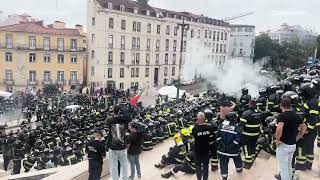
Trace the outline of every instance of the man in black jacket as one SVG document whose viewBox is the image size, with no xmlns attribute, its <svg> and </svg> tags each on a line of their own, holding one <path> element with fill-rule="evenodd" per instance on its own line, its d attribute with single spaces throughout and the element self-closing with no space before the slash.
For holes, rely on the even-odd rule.
<svg viewBox="0 0 320 180">
<path fill-rule="evenodd" d="M 126 132 L 129 119 L 123 119 L 127 117 L 121 117 L 121 107 L 117 105 L 116 105 L 113 110 L 113 116 L 107 119 L 107 123 L 109 127 L 109 134 L 108 138 L 107 145 L 109 149 L 110 175 L 111 173 L 112 180 L 118 180 L 119 178 L 118 167 L 118 162 L 120 162 L 122 177 L 123 180 L 127 180 L 128 178 L 128 172 L 127 151 L 127 145 Z"/>
<path fill-rule="evenodd" d="M 209 164 L 210 154 L 212 151 L 212 146 L 214 139 L 209 137 L 214 134 L 214 129 L 212 125 L 207 123 L 205 123 L 205 114 L 201 112 L 199 112 L 197 116 L 197 121 L 192 131 L 192 134 L 195 140 L 194 145 L 195 146 L 194 150 L 196 169 L 197 179 L 200 180 L 208 180 L 208 168 Z"/>
</svg>

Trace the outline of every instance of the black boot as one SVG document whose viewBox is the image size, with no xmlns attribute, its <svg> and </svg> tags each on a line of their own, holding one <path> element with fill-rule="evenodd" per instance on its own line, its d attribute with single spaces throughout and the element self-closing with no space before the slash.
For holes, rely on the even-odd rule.
<svg viewBox="0 0 320 180">
<path fill-rule="evenodd" d="M 280 174 L 276 174 L 275 176 L 274 174 L 275 179 L 280 180 L 281 180 L 281 178 Z"/>
<path fill-rule="evenodd" d="M 213 172 L 218 170 L 218 166 L 211 166 L 211 171 Z"/>
<path fill-rule="evenodd" d="M 163 163 L 160 163 L 153 165 L 157 168 L 162 169 L 167 165 L 161 164 Z"/>
<path fill-rule="evenodd" d="M 172 176 L 174 175 L 171 171 L 165 174 L 161 174 L 161 177 L 167 179 L 168 179 Z"/>
</svg>

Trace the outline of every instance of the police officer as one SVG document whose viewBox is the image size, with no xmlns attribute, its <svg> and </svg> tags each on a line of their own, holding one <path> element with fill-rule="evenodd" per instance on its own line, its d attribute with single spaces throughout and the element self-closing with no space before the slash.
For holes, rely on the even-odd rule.
<svg viewBox="0 0 320 180">
<path fill-rule="evenodd" d="M 86 146 L 86 150 L 88 154 L 89 166 L 89 180 L 99 180 L 101 176 L 102 170 L 103 159 L 106 157 L 106 152 L 105 145 L 101 142 L 102 136 L 103 135 L 99 132 L 96 132 L 95 136 L 95 140 L 90 141 Z"/>
<path fill-rule="evenodd" d="M 159 168 L 161 169 L 165 167 L 170 164 L 182 164 L 184 159 L 186 155 L 186 148 L 182 140 L 182 138 L 180 134 L 178 133 L 174 136 L 174 140 L 176 144 L 174 147 L 170 148 L 169 152 L 165 155 L 162 156 L 162 161 L 157 164 L 153 165 L 157 168 Z"/>
<path fill-rule="evenodd" d="M 244 158 L 244 168 L 249 169 L 251 168 L 255 159 L 256 146 L 258 138 L 259 138 L 262 127 L 262 114 L 257 110 L 256 109 L 256 102 L 255 100 L 251 100 L 248 105 L 248 110 L 243 113 L 241 118 L 240 119 L 240 125 L 241 125 L 243 129 L 242 136 L 242 143 L 245 157 Z"/>
<path fill-rule="evenodd" d="M 236 167 L 237 173 L 241 173 L 242 171 L 242 165 L 240 145 L 241 141 L 241 130 L 236 124 L 237 119 L 237 115 L 235 112 L 231 112 L 226 115 L 226 120 L 223 121 L 220 125 L 218 130 L 217 137 L 218 150 L 221 174 L 223 180 L 227 180 L 228 176 L 228 167 L 229 159 L 232 158 L 234 162 Z"/>
</svg>

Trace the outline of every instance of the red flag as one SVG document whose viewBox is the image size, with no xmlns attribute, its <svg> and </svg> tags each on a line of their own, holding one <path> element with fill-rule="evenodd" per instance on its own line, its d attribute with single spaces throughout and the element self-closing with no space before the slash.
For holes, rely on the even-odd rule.
<svg viewBox="0 0 320 180">
<path fill-rule="evenodd" d="M 130 105 L 135 106 L 137 106 L 137 103 L 143 92 L 143 89 L 140 93 L 130 99 Z"/>
</svg>

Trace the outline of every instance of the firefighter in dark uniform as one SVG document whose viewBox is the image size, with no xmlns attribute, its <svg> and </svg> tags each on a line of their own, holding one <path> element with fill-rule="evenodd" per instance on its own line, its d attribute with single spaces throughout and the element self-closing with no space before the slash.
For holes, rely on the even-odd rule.
<svg viewBox="0 0 320 180">
<path fill-rule="evenodd" d="M 278 88 L 277 86 L 271 86 L 273 87 L 268 87 L 266 92 L 270 94 L 267 99 L 267 103 L 266 110 L 272 114 L 273 115 L 277 114 L 280 110 L 279 108 L 280 106 L 279 107 L 280 102 L 280 98 L 278 94 L 276 92 Z"/>
<path fill-rule="evenodd" d="M 303 105 L 305 110 L 306 118 L 307 131 L 305 135 L 303 137 L 303 146 L 302 150 L 306 156 L 306 160 L 305 169 L 311 170 L 314 158 L 314 142 L 316 138 L 317 134 L 317 131 L 316 126 L 319 121 L 319 108 L 320 110 L 318 98 L 316 96 L 316 90 L 315 86 L 311 83 L 305 83 L 301 85 L 300 90 L 300 95 L 304 98 L 305 102 Z"/>
<path fill-rule="evenodd" d="M 168 179 L 172 176 L 176 174 L 180 171 L 189 174 L 194 174 L 196 173 L 196 169 L 194 159 L 193 151 L 191 149 L 184 160 L 183 164 L 177 165 L 168 172 L 164 174 L 161 174 L 161 177 L 167 179 Z"/>
<path fill-rule="evenodd" d="M 22 163 L 25 170 L 25 173 L 29 172 L 32 168 L 36 162 L 36 156 L 37 156 L 39 151 L 38 150 L 34 150 L 32 155 L 31 153 L 27 155 L 27 157 L 24 161 L 23 159 L 23 163 Z"/>
<path fill-rule="evenodd" d="M 169 152 L 165 155 L 162 156 L 162 159 L 160 163 L 156 164 L 155 165 L 156 168 L 160 168 L 161 169 L 171 164 L 182 164 L 186 155 L 186 148 L 182 140 L 182 139 L 181 135 L 177 133 L 174 137 L 174 140 L 176 144 L 174 147 L 170 148 Z"/>
<path fill-rule="evenodd" d="M 153 149 L 152 140 L 152 133 L 149 127 L 148 126 L 146 133 L 143 133 L 143 140 L 142 147 L 143 151 L 149 151 Z"/>
<path fill-rule="evenodd" d="M 247 105 L 251 99 L 251 96 L 249 94 L 249 90 L 247 88 L 243 88 L 242 91 L 242 96 L 240 98 L 240 113 L 244 111 L 246 109 Z"/>
<path fill-rule="evenodd" d="M 259 92 L 259 97 L 257 101 L 257 106 L 258 110 L 263 111 L 267 110 L 266 109 L 267 98 L 267 94 L 265 89 L 260 89 Z"/>
<path fill-rule="evenodd" d="M 218 129 L 218 125 L 217 124 L 214 120 L 213 118 L 213 114 L 211 109 L 205 109 L 204 111 L 206 119 L 207 122 L 211 124 L 214 129 L 214 133 L 209 137 L 213 140 L 212 141 L 210 145 L 212 146 L 211 149 L 211 160 L 210 158 L 211 171 L 215 171 L 218 170 L 218 160 L 216 140 L 216 134 Z"/>
<path fill-rule="evenodd" d="M 217 135 L 217 141 L 219 158 L 221 174 L 223 180 L 227 180 L 228 176 L 228 167 L 229 159 L 232 158 L 234 162 L 236 167 L 237 173 L 241 173 L 242 171 L 243 163 L 242 165 L 241 154 L 241 144 L 240 146 L 241 138 L 241 128 L 236 124 L 237 118 L 237 114 L 234 112 L 229 112 L 226 116 L 226 120 L 223 121 L 219 126 L 219 127 Z"/>
<path fill-rule="evenodd" d="M 249 169 L 250 169 L 253 164 L 255 157 L 256 146 L 258 138 L 259 138 L 262 127 L 262 113 L 257 110 L 256 109 L 256 102 L 255 100 L 251 100 L 248 105 L 248 110 L 243 113 L 241 118 L 240 119 L 240 124 L 243 129 L 242 136 L 242 142 L 244 154 L 244 168 Z"/>
<path fill-rule="evenodd" d="M 12 151 L 13 161 L 14 164 L 13 167 L 12 175 L 19 174 L 20 174 L 21 166 L 21 160 L 22 160 L 24 156 L 23 151 L 24 151 L 22 141 L 21 143 L 20 139 L 18 139 L 14 142 Z M 16 135 L 14 135 L 14 138 L 16 138 Z"/>
</svg>

